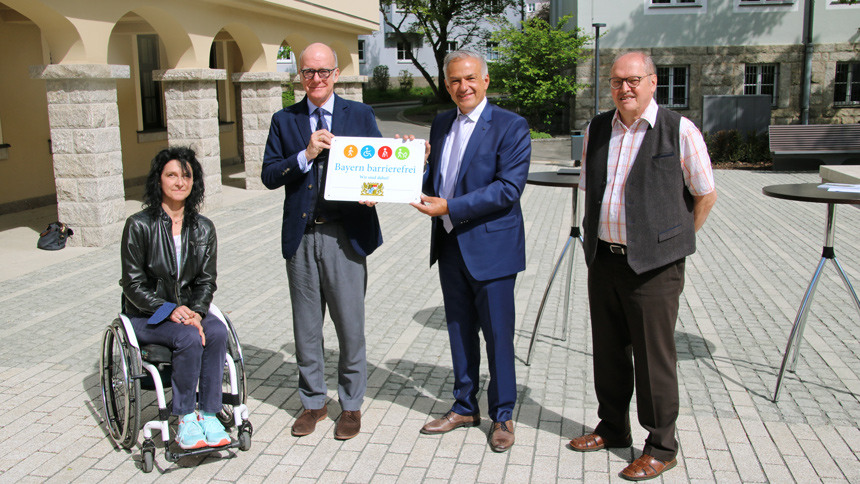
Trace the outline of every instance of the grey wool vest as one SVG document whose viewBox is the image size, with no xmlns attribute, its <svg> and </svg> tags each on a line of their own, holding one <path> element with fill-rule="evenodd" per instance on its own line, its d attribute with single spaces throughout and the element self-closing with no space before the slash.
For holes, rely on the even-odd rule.
<svg viewBox="0 0 860 484">
<path fill-rule="evenodd" d="M 695 235 L 693 211 L 693 197 L 685 185 L 680 160 L 680 148 L 679 131 L 681 115 L 672 111 L 659 108 L 654 126 L 649 126 L 638 154 L 626 180 L 625 195 L 627 242 L 627 261 L 633 271 L 640 274 L 678 260 L 695 252 Z M 588 266 L 593 261 L 597 250 L 599 216 L 606 186 L 611 123 L 615 110 L 595 116 L 589 129 L 585 174 L 586 180 L 585 207 L 583 223 L 584 237 L 583 248 Z"/>
</svg>

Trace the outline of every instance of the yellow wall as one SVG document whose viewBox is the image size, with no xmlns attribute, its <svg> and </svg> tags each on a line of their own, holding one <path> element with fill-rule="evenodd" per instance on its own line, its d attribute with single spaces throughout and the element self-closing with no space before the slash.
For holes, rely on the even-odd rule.
<svg viewBox="0 0 860 484">
<path fill-rule="evenodd" d="M 8 160 L 0 160 L 0 204 L 54 194 L 55 190 L 52 159 L 47 141 L 50 137 L 45 82 L 29 78 L 29 66 L 42 64 L 42 47 L 39 29 L 31 25 L 0 22 L 0 60 L 2 64 L 2 74 L 0 78 L 0 116 L 2 120 L 3 142 L 10 144 Z"/>
</svg>

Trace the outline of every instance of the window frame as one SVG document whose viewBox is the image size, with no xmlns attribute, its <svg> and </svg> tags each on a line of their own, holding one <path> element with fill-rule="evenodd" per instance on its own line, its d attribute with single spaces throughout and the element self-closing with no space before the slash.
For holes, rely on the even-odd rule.
<svg viewBox="0 0 860 484">
<path fill-rule="evenodd" d="M 485 50 L 485 58 L 487 62 L 494 62 L 499 60 L 500 56 L 498 49 L 500 43 L 492 41 L 486 41 L 484 46 Z"/>
<path fill-rule="evenodd" d="M 358 51 L 357 49 L 358 60 L 360 64 L 366 64 L 366 39 L 358 39 Z"/>
<path fill-rule="evenodd" d="M 744 69 L 744 95 L 768 95 L 762 92 L 762 87 L 772 85 L 773 89 L 771 104 L 772 109 L 778 107 L 779 93 L 779 89 L 780 63 L 761 63 L 759 64 L 745 64 Z M 764 68 L 770 68 L 771 66 L 774 70 L 773 75 L 773 83 L 764 84 L 762 81 L 765 75 Z M 751 84 L 748 82 L 749 68 L 755 68 L 755 83 Z M 748 93 L 746 89 L 751 86 L 756 92 Z"/>
<path fill-rule="evenodd" d="M 397 63 L 411 63 L 414 56 L 414 49 L 411 42 L 407 41 L 398 41 L 396 45 L 397 53 Z"/>
<path fill-rule="evenodd" d="M 860 60 L 852 61 L 838 61 L 835 66 L 833 107 L 855 107 L 860 106 Z M 844 82 L 839 82 L 839 70 L 840 66 L 845 66 L 846 73 Z M 845 93 L 842 100 L 837 100 L 840 84 L 844 84 Z"/>
<path fill-rule="evenodd" d="M 660 65 L 656 66 L 657 74 L 657 88 L 655 92 L 655 99 L 660 107 L 675 109 L 688 109 L 690 106 L 690 65 Z M 684 90 L 684 96 L 683 103 L 679 103 L 675 102 L 675 91 L 680 85 L 675 82 L 675 69 L 685 69 L 683 86 Z M 669 79 L 669 83 L 664 85 L 660 85 L 660 73 L 661 69 L 668 69 Z M 666 87 L 668 91 L 666 102 L 662 104 L 659 100 L 659 93 L 662 86 Z"/>
<path fill-rule="evenodd" d="M 703 0 L 648 0 L 649 7 L 660 8 L 697 7 L 703 6 Z"/>
</svg>

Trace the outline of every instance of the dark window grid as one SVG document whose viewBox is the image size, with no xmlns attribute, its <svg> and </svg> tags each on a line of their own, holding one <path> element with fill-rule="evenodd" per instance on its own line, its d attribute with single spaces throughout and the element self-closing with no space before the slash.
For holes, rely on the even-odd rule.
<svg viewBox="0 0 860 484">
<path fill-rule="evenodd" d="M 668 107 L 688 107 L 689 103 L 688 98 L 689 74 L 688 67 L 659 67 L 657 70 L 657 87 L 656 94 L 658 104 Z"/>
<path fill-rule="evenodd" d="M 776 107 L 778 98 L 777 81 L 777 65 L 747 65 L 745 68 L 745 76 L 744 95 L 771 95 L 771 105 Z"/>
<path fill-rule="evenodd" d="M 841 105 L 860 103 L 860 62 L 852 63 L 845 62 L 843 63 L 837 63 L 834 87 L 834 104 Z"/>
</svg>

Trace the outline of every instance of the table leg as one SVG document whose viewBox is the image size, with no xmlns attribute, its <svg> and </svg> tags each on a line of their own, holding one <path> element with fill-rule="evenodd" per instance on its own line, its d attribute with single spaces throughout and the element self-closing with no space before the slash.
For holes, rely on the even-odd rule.
<svg viewBox="0 0 860 484">
<path fill-rule="evenodd" d="M 569 236 L 567 241 L 550 277 L 541 302 L 536 320 L 534 325 L 533 332 L 530 342 L 526 365 L 530 365 L 533 347 L 537 336 L 538 328 L 549 292 L 551 288 L 560 266 L 572 242 L 575 238 L 573 236 Z"/>
<path fill-rule="evenodd" d="M 569 309 L 570 293 L 570 287 L 572 283 L 574 258 L 576 243 L 577 238 L 581 242 L 582 238 L 578 224 L 578 189 L 573 187 L 572 198 L 572 214 L 571 231 L 567 241 L 551 275 L 544 293 L 535 322 L 526 361 L 526 366 L 530 365 L 533 348 L 536 340 L 539 325 L 548 295 L 565 255 L 573 242 L 568 268 L 567 287 L 565 293 L 565 298 L 563 322 L 563 335 L 562 340 L 566 342 L 567 334 L 567 326 Z"/>
<path fill-rule="evenodd" d="M 844 270 L 836 257 L 833 247 L 835 235 L 835 219 L 836 209 L 835 205 L 829 202 L 826 227 L 825 244 L 822 251 L 822 256 L 807 290 L 804 296 L 789 337 L 784 356 L 778 376 L 773 402 L 777 402 L 787 363 L 791 357 L 789 371 L 795 372 L 798 359 L 800 346 L 812 297 L 813 297 L 822 270 L 827 260 L 831 260 L 836 268 L 858 311 L 860 314 L 860 301 Z"/>
</svg>

